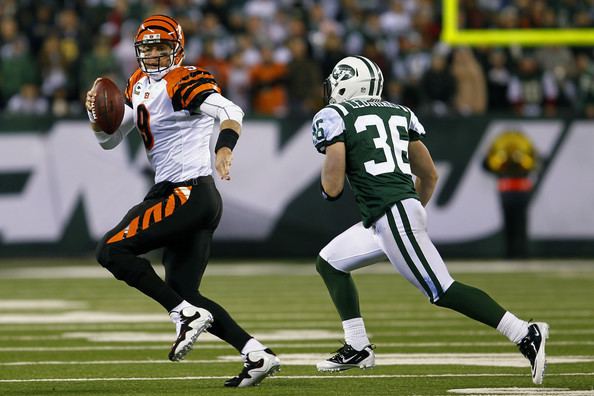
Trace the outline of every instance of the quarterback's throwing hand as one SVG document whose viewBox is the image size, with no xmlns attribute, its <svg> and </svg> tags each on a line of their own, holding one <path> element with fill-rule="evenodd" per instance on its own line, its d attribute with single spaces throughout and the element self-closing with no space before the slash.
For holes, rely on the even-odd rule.
<svg viewBox="0 0 594 396">
<path fill-rule="evenodd" d="M 97 78 L 94 82 L 92 88 L 87 92 L 86 97 L 85 106 L 88 112 L 94 112 L 96 93 L 96 86 L 99 80 L 99 78 Z"/>
<path fill-rule="evenodd" d="M 230 171 L 232 160 L 232 151 L 226 147 L 222 147 L 217 151 L 216 156 L 215 163 L 215 167 L 219 175 L 222 180 L 230 180 Z"/>
</svg>

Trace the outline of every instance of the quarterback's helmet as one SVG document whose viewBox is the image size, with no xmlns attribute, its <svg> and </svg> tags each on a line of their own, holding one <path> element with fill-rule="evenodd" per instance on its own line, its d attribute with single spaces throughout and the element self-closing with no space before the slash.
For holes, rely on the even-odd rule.
<svg viewBox="0 0 594 396">
<path fill-rule="evenodd" d="M 181 64 L 184 57 L 184 47 L 185 41 L 181 25 L 171 17 L 163 15 L 154 15 L 145 19 L 140 26 L 136 34 L 134 46 L 136 55 L 140 69 L 154 79 L 159 80 L 173 67 Z"/>
<path fill-rule="evenodd" d="M 329 77 L 324 82 L 324 98 L 326 103 L 339 103 L 353 98 L 370 99 L 380 99 L 383 87 L 383 76 L 381 71 L 377 64 L 367 58 L 360 56 L 348 56 L 337 63 Z"/>
</svg>

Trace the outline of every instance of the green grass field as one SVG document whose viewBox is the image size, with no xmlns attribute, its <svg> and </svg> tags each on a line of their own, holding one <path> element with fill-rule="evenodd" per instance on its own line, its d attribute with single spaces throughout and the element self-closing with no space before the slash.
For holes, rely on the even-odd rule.
<svg viewBox="0 0 594 396">
<path fill-rule="evenodd" d="M 225 306 L 240 324 L 276 351 L 283 363 L 282 371 L 254 389 L 225 389 L 222 382 L 240 371 L 241 363 L 235 350 L 208 334 L 202 336 L 187 360 L 181 363 L 167 362 L 167 351 L 174 337 L 174 328 L 167 315 L 158 305 L 128 286 L 111 278 L 91 261 L 37 261 L 0 261 L 0 395 L 205 395 L 234 394 L 283 395 L 594 395 L 594 262 L 474 262 L 450 264 L 451 272 L 457 280 L 482 288 L 521 318 L 548 321 L 551 326 L 551 336 L 547 345 L 548 365 L 544 386 L 536 387 L 531 382 L 528 363 L 506 339 L 494 330 L 447 310 L 430 305 L 418 291 L 393 272 L 389 264 L 380 264 L 355 274 L 366 324 L 376 346 L 377 366 L 372 370 L 352 370 L 336 374 L 322 374 L 315 371 L 315 362 L 340 347 L 342 328 L 321 280 L 314 271 L 313 263 L 211 263 L 203 282 L 202 292 Z"/>
</svg>

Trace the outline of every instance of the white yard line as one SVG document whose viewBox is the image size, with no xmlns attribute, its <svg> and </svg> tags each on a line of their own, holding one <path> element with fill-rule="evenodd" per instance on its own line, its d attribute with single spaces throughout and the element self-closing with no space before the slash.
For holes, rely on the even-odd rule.
<svg viewBox="0 0 594 396">
<path fill-rule="evenodd" d="M 450 389 L 447 393 L 471 395 L 477 396 L 481 395 L 492 396 L 502 395 L 509 396 L 551 396 L 555 395 L 564 396 L 579 396 L 594 395 L 594 390 L 588 390 L 583 391 L 577 390 L 571 390 L 568 388 L 528 388 L 509 387 L 505 388 L 472 388 Z"/>
<path fill-rule="evenodd" d="M 129 365 L 162 364 L 171 364 L 171 361 L 163 359 L 164 360 L 109 360 L 101 361 L 103 360 L 89 361 L 28 361 L 6 362 L 0 363 L 0 367 L 3 366 L 42 366 L 65 365 L 114 365 L 118 364 Z M 174 364 L 203 364 L 224 363 L 228 363 L 228 362 L 217 360 L 183 360 Z M 236 361 L 240 361 L 239 356 Z"/>
<path fill-rule="evenodd" d="M 446 264 L 452 273 L 562 273 L 594 273 L 594 260 L 537 260 L 515 261 L 478 261 L 450 261 Z M 262 263 L 258 262 L 213 262 L 207 269 L 206 276 L 249 276 L 276 275 L 317 276 L 313 259 L 309 261 L 299 261 L 291 262 L 283 261 Z M 89 260 L 89 265 L 48 265 L 2 268 L 0 263 L 0 279 L 33 279 L 112 278 L 111 274 L 103 268 Z M 357 273 L 376 273 L 380 274 L 395 273 L 393 268 L 387 261 L 361 269 Z M 161 276 L 164 272 L 162 265 L 153 265 Z"/>
<path fill-rule="evenodd" d="M 84 308 L 88 305 L 81 301 L 55 300 L 43 299 L 45 300 L 35 299 L 11 299 L 7 300 L 0 300 L 0 311 L 10 311 L 39 310 L 54 310 L 58 309 L 62 310 L 69 309 L 79 309 Z"/>
<path fill-rule="evenodd" d="M 427 348 L 460 347 L 508 347 L 512 345 L 507 341 L 487 341 L 483 342 L 382 342 L 377 345 L 380 349 L 391 348 Z M 321 342 L 317 339 L 307 343 L 285 343 L 265 342 L 272 348 L 284 348 L 301 349 L 324 348 L 337 348 L 341 345 L 338 340 L 342 335 L 333 342 Z M 0 336 L 0 341 L 45 341 L 64 340 L 64 336 Z M 135 343 L 135 345 L 123 347 L 119 346 L 101 346 L 102 350 L 117 350 L 123 348 L 128 348 L 132 350 L 139 350 L 148 348 L 153 349 L 168 349 L 165 347 L 159 347 L 154 345 L 155 342 L 164 342 L 160 339 Z M 205 339 L 206 334 L 200 336 L 200 349 L 223 349 L 231 347 L 221 345 L 223 341 L 212 339 Z M 554 346 L 594 346 L 594 341 L 564 341 L 554 340 Z M 0 352 L 5 351 L 21 351 L 25 352 L 46 351 L 52 347 L 42 347 L 43 351 L 36 347 L 0 347 Z M 172 335 L 168 333 L 167 342 L 171 341 Z"/>
<path fill-rule="evenodd" d="M 376 365 L 381 366 L 398 366 L 443 365 L 489 367 L 505 367 L 524 368 L 529 366 L 527 361 L 518 353 L 497 353 L 493 354 L 471 353 L 385 353 L 376 355 Z M 118 364 L 127 365 L 142 365 L 151 364 L 155 365 L 172 364 L 167 360 L 84 360 L 74 361 L 70 360 L 64 361 L 59 360 L 43 361 L 20 361 L 0 363 L 0 367 L 5 366 L 44 366 L 67 365 L 114 365 Z M 283 366 L 307 366 L 314 367 L 316 363 L 327 358 L 329 354 L 313 353 L 291 353 L 287 354 L 278 354 Z M 594 362 L 594 356 L 551 356 L 546 360 L 550 365 L 589 363 Z M 182 364 L 209 364 L 240 363 L 240 355 L 220 355 L 216 359 L 202 360 L 186 360 Z"/>
<path fill-rule="evenodd" d="M 170 323 L 169 317 L 162 313 L 140 313 L 73 310 L 64 312 L 44 312 L 33 315 L 29 311 L 25 313 L 0 313 L 0 325 L 13 324 L 44 324 L 57 323 L 61 324 L 110 323 Z M 242 320 L 243 326 L 257 328 L 277 328 L 286 326 L 303 328 L 304 327 L 334 327 L 339 326 L 339 320 L 334 318 L 325 320 L 313 318 L 309 319 L 271 319 L 264 315 L 258 315 L 258 321 L 248 319 Z M 387 316 L 383 319 L 377 318 L 373 320 L 394 328 L 401 328 L 412 327 L 416 328 L 433 327 L 468 327 L 467 321 L 458 319 L 451 319 L 435 318 L 429 313 L 426 318 L 404 319 L 391 318 Z M 589 324 L 594 324 L 594 319 L 590 317 L 571 318 L 568 312 L 562 322 L 566 326 Z"/>
<path fill-rule="evenodd" d="M 304 379 L 329 380 L 360 379 L 412 378 L 446 378 L 469 377 L 525 377 L 527 374 L 493 373 L 446 373 L 444 374 L 412 374 L 358 375 L 346 375 L 342 374 L 332 375 L 295 375 L 289 376 L 277 375 L 269 378 L 273 380 L 300 380 Z M 95 382 L 130 381 L 175 381 L 228 379 L 228 376 L 185 376 L 183 377 L 115 377 L 91 378 L 47 378 L 25 379 L 0 379 L 0 383 L 52 382 Z M 594 372 L 585 372 L 583 373 L 569 373 L 547 374 L 547 377 L 586 376 L 594 376 Z"/>
</svg>

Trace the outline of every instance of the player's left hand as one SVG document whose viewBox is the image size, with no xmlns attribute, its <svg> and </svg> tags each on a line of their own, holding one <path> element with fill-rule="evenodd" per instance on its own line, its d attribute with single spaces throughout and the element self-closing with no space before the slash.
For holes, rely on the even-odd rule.
<svg viewBox="0 0 594 396">
<path fill-rule="evenodd" d="M 232 162 L 232 151 L 227 147 L 222 147 L 216 152 L 215 167 L 219 175 L 222 180 L 230 180 L 230 170 Z"/>
</svg>

